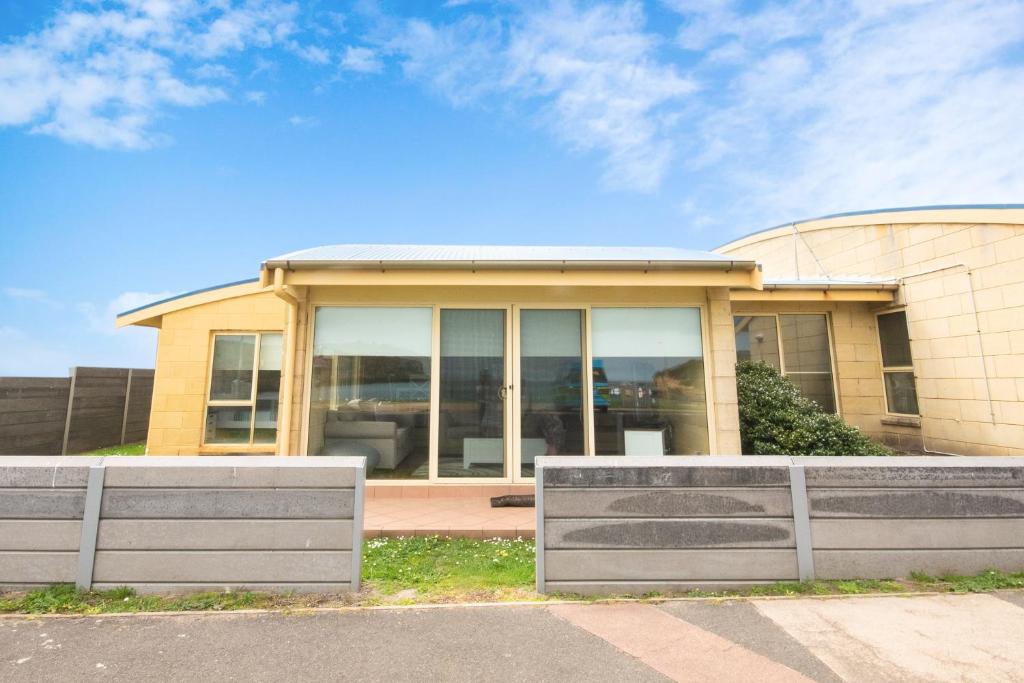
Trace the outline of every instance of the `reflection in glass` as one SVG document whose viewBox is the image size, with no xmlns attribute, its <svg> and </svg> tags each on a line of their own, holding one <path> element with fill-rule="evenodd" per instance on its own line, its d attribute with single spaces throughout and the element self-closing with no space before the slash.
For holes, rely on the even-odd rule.
<svg viewBox="0 0 1024 683">
<path fill-rule="evenodd" d="M 779 326 L 781 333 L 785 373 L 800 389 L 804 396 L 818 403 L 823 410 L 836 413 L 835 393 L 833 381 L 827 316 L 823 314 L 785 314 L 779 316 Z"/>
<path fill-rule="evenodd" d="M 775 316 L 753 316 L 741 315 L 734 318 L 737 361 L 745 361 L 764 362 L 781 371 L 778 333 Z"/>
<path fill-rule="evenodd" d="M 505 310 L 443 309 L 441 313 L 439 433 L 438 476 L 443 477 L 505 477 L 504 403 L 506 395 L 505 378 Z"/>
<path fill-rule="evenodd" d="M 209 399 L 213 401 L 222 400 L 251 400 L 256 336 L 251 335 L 217 335 L 214 340 L 214 348 Z"/>
<path fill-rule="evenodd" d="M 321 307 L 316 310 L 314 325 L 314 344 L 307 452 L 313 455 L 346 455 L 367 457 L 368 478 L 425 479 L 429 476 L 429 425 L 432 309 L 426 308 L 351 307 Z"/>
<path fill-rule="evenodd" d="M 255 425 L 253 431 L 253 443 L 272 443 L 276 442 L 278 408 L 280 388 L 282 349 L 282 335 L 277 333 L 265 333 L 260 336 L 260 343 L 255 410 Z"/>
<path fill-rule="evenodd" d="M 592 312 L 592 331 L 594 390 L 595 448 L 598 455 L 672 455 L 709 453 L 709 445 L 704 368 L 699 308 L 594 308 Z"/>
<path fill-rule="evenodd" d="M 884 372 L 888 412 L 896 414 L 919 415 L 919 409 L 916 391 L 915 379 L 912 372 Z"/>
<path fill-rule="evenodd" d="M 209 406 L 207 409 L 204 444 L 249 444 L 252 413 L 252 405 L 244 406 Z"/>
<path fill-rule="evenodd" d="M 913 364 L 909 339 L 906 315 L 904 311 L 878 315 L 878 322 L 883 364 L 884 367 L 909 367 Z"/>
<path fill-rule="evenodd" d="M 524 310 L 520 312 L 521 476 L 534 477 L 534 458 L 539 455 L 583 455 L 585 451 L 583 432 L 583 398 L 585 394 L 582 352 L 582 312 L 578 310 Z"/>
</svg>

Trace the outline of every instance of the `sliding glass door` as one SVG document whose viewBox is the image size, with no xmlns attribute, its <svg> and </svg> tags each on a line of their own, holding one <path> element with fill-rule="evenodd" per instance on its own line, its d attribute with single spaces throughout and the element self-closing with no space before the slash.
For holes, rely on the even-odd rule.
<svg viewBox="0 0 1024 683">
<path fill-rule="evenodd" d="M 587 384 L 584 372 L 584 310 L 522 309 L 518 317 L 518 437 L 518 458 L 517 479 L 534 477 L 534 459 L 541 455 L 583 455 L 587 452 L 584 415 Z"/>
<path fill-rule="evenodd" d="M 507 381 L 506 355 L 508 310 L 504 309 L 442 309 L 440 313 L 440 359 L 438 413 L 439 419 L 437 473 L 438 478 L 501 478 L 508 476 L 506 465 L 506 406 L 510 387 Z"/>
<path fill-rule="evenodd" d="M 700 308 L 694 307 L 631 307 L 431 306 L 318 306 L 314 313 L 308 423 L 308 454 L 364 456 L 370 479 L 515 482 L 533 479 L 535 458 L 545 455 L 655 455 L 702 454 L 710 452 Z"/>
</svg>

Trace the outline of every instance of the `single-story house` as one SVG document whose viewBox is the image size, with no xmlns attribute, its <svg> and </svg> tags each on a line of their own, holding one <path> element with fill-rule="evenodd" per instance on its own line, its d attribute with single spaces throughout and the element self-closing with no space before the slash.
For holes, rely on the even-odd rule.
<svg viewBox="0 0 1024 683">
<path fill-rule="evenodd" d="M 547 454 L 737 454 L 740 448 L 734 363 L 746 358 L 768 361 L 797 383 L 804 393 L 870 435 L 900 449 L 967 454 L 1024 454 L 1024 205 L 900 209 L 833 216 L 781 226 L 730 242 L 710 253 L 677 248 L 617 247 L 339 245 L 313 248 L 267 259 L 255 279 L 199 290 L 122 313 L 117 325 L 143 325 L 160 329 L 147 451 L 151 454 L 363 455 L 374 483 L 531 483 L 535 456 Z"/>
</svg>

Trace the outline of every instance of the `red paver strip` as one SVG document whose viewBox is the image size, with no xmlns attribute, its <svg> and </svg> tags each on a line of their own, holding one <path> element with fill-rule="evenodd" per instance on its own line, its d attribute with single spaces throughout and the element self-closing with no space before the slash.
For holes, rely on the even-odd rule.
<svg viewBox="0 0 1024 683">
<path fill-rule="evenodd" d="M 622 651 L 635 657 L 653 669 L 676 681 L 718 683 L 722 681 L 757 681 L 761 683 L 810 683 L 810 679 L 792 669 L 649 605 L 627 604 L 623 605 L 555 605 L 548 608 L 552 613 L 568 622 L 601 638 Z"/>
</svg>

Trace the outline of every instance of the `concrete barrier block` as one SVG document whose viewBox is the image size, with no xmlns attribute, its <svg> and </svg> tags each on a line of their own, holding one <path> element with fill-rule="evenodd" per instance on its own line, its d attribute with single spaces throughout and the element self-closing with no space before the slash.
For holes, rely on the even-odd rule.
<svg viewBox="0 0 1024 683">
<path fill-rule="evenodd" d="M 102 462 L 102 457 L 68 456 L 0 456 L 0 488 L 60 488 L 85 487 L 88 477 L 89 466 Z"/>
<path fill-rule="evenodd" d="M 894 487 L 898 488 L 999 487 L 1024 488 L 1024 458 L 1020 457 L 930 457 L 850 457 L 846 458 L 826 457 L 793 457 L 794 462 L 805 466 L 808 488 Z"/>
<path fill-rule="evenodd" d="M 793 520 L 750 519 L 582 519 L 578 520 L 550 520 L 545 525 L 545 545 L 547 549 L 578 548 L 673 548 L 795 548 Z"/>
<path fill-rule="evenodd" d="M 151 487 L 174 488 L 353 488 L 355 484 L 357 458 L 341 458 L 342 462 L 335 462 L 331 459 L 287 458 L 276 456 L 235 457 L 217 456 L 175 456 L 159 457 L 152 456 L 144 458 L 126 458 L 115 461 L 107 459 L 106 488 L 140 488 Z"/>
</svg>

